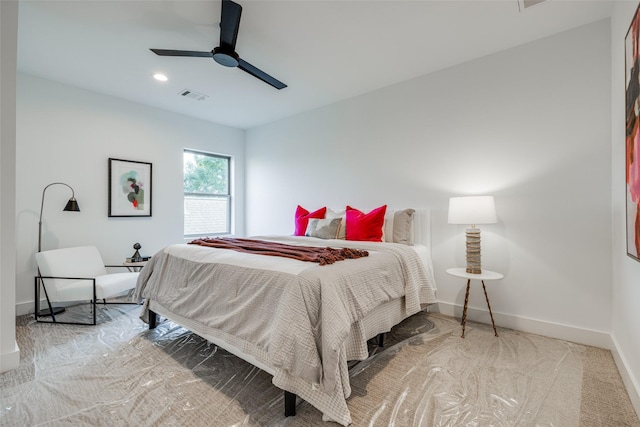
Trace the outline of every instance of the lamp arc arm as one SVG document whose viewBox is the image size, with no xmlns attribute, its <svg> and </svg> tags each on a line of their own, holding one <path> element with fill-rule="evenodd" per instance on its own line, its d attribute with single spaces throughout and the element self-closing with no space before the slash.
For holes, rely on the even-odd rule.
<svg viewBox="0 0 640 427">
<path fill-rule="evenodd" d="M 72 192 L 72 197 L 71 199 L 75 200 L 75 193 L 73 188 L 69 185 L 65 183 L 61 182 L 53 182 L 44 187 L 42 195 L 41 206 L 39 220 L 39 229 L 38 248 L 38 252 L 41 252 L 41 247 L 42 225 L 42 220 L 44 204 L 46 190 L 50 187 L 54 185 L 63 185 L 69 188 Z"/>
<path fill-rule="evenodd" d="M 65 183 L 61 182 L 54 182 L 44 187 L 42 195 L 41 206 L 40 213 L 39 222 L 42 222 L 43 209 L 46 190 L 50 187 L 54 185 L 63 185 L 69 188 L 72 192 L 72 199 L 76 198 L 75 197 L 75 193 L 73 188 L 69 185 Z"/>
</svg>

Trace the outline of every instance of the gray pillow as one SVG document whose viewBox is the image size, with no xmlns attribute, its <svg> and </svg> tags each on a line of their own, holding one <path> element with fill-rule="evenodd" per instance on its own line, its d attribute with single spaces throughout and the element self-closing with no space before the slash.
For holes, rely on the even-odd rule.
<svg viewBox="0 0 640 427">
<path fill-rule="evenodd" d="M 308 225 L 305 234 L 305 236 L 315 237 L 325 239 L 336 239 L 342 220 L 341 218 L 319 219 L 315 219 L 311 218 L 313 219 L 309 219 Z"/>
<path fill-rule="evenodd" d="M 337 239 L 346 240 L 346 218 L 345 220 L 346 211 L 344 210 L 338 211 L 334 211 L 328 207 L 325 214 L 325 219 L 330 219 L 341 218 L 342 220 L 341 224 L 338 231 Z"/>
<path fill-rule="evenodd" d="M 408 245 L 412 243 L 411 232 L 411 227 L 415 210 L 413 209 L 404 209 L 406 210 L 396 211 L 394 214 L 393 241 L 397 243 L 402 243 Z"/>
</svg>

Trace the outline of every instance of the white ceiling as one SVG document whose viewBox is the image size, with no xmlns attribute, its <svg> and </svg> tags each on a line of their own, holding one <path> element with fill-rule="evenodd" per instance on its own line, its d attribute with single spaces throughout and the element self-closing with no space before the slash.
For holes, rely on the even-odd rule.
<svg viewBox="0 0 640 427">
<path fill-rule="evenodd" d="M 517 0 L 377 1 L 311 1 L 236 0 L 243 8 L 236 49 L 240 57 L 287 84 L 288 88 L 279 91 L 238 69 L 224 67 L 207 58 L 161 57 L 152 53 L 149 48 L 209 51 L 218 45 L 221 1 L 161 1 L 155 0 L 123 1 L 106 0 L 44 1 L 21 0 L 19 14 L 18 71 L 144 104 L 230 126 L 246 129 L 355 96 L 579 26 L 610 17 L 610 1 L 580 0 L 549 0 L 520 12 Z M 183 88 L 209 95 L 205 101 L 198 101 L 177 95 Z M 162 84 L 152 78 L 154 72 L 164 72 L 170 80 Z"/>
</svg>

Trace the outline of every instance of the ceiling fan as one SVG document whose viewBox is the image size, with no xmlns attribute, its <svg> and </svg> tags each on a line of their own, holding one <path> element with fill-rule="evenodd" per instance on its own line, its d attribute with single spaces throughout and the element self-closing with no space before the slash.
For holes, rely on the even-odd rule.
<svg viewBox="0 0 640 427">
<path fill-rule="evenodd" d="M 178 50 L 160 49 L 149 49 L 158 55 L 163 56 L 204 57 L 212 58 L 218 63 L 227 67 L 236 67 L 263 81 L 279 90 L 287 87 L 287 85 L 254 66 L 244 60 L 235 52 L 235 48 L 239 27 L 242 10 L 242 6 L 230 0 L 222 0 L 220 30 L 220 45 L 216 47 L 210 52 Z"/>
</svg>

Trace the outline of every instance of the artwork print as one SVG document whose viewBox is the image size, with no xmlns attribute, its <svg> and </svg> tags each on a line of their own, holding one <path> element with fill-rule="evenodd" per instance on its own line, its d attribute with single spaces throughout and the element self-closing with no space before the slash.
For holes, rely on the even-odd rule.
<svg viewBox="0 0 640 427">
<path fill-rule="evenodd" d="M 152 167 L 151 163 L 109 158 L 109 208 L 108 217 L 151 216 L 151 197 Z"/>
<path fill-rule="evenodd" d="M 625 57 L 626 131 L 625 163 L 626 173 L 626 220 L 627 242 L 627 255 L 639 261 L 640 245 L 640 107 L 640 5 L 635 12 L 629 29 L 625 38 Z"/>
</svg>

